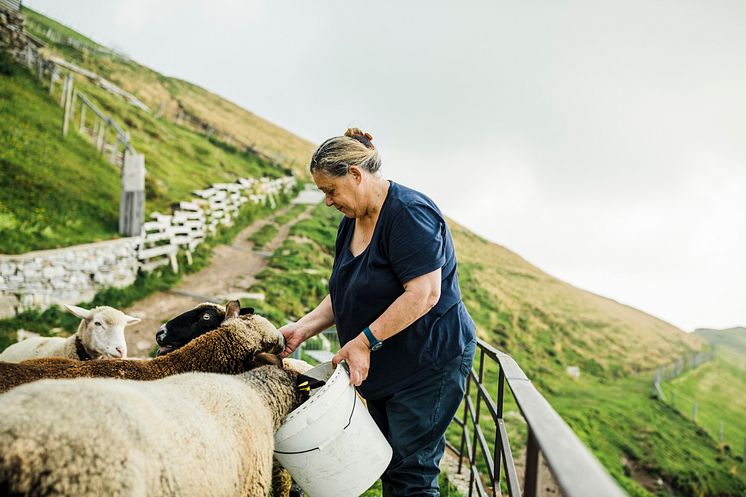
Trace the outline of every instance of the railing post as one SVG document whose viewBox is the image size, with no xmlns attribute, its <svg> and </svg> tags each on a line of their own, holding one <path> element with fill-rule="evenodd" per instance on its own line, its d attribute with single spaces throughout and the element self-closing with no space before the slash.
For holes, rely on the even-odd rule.
<svg viewBox="0 0 746 497">
<path fill-rule="evenodd" d="M 470 396 L 471 376 L 471 369 L 467 376 L 466 387 L 464 396 L 463 401 L 464 405 L 463 412 L 463 419 L 461 441 L 460 445 L 459 454 L 458 473 L 461 473 L 462 467 L 462 463 L 464 455 L 465 444 L 466 438 L 466 432 L 468 416 L 468 404 L 466 400 Z"/>
<path fill-rule="evenodd" d="M 535 497 L 538 495 L 539 481 L 539 447 L 533 432 L 529 426 L 526 451 L 526 455 L 524 481 L 524 485 L 525 497 Z"/>
<path fill-rule="evenodd" d="M 496 486 L 499 487 L 501 478 L 502 454 L 501 446 L 502 444 L 500 439 L 499 426 L 496 425 L 494 447 L 494 474 Z M 502 366 L 498 364 L 499 368 L 497 400 L 497 414 L 498 420 L 503 419 L 504 415 L 503 411 L 504 401 L 504 395 L 505 375 Z"/>
</svg>

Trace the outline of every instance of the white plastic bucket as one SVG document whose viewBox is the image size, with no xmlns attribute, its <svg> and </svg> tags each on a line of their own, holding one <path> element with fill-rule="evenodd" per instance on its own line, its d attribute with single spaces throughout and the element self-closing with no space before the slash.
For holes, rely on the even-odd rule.
<svg viewBox="0 0 746 497">
<path fill-rule="evenodd" d="M 309 497 L 357 497 L 367 490 L 383 473 L 392 458 L 392 449 L 368 412 L 364 403 L 350 384 L 348 371 L 341 365 L 334 368 L 330 361 L 315 367 L 304 374 L 327 382 L 324 386 L 312 392 L 310 399 L 288 415 L 285 421 L 275 434 L 275 456 Z"/>
</svg>

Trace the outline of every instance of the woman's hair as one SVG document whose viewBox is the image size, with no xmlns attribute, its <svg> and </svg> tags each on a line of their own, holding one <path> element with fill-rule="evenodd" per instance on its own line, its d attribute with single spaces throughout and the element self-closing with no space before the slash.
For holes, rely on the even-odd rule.
<svg viewBox="0 0 746 497">
<path fill-rule="evenodd" d="M 381 163 L 379 155 L 375 147 L 372 143 L 373 136 L 356 128 L 349 128 L 343 136 L 333 137 L 322 143 L 314 153 L 310 162 L 310 173 L 321 172 L 329 176 L 336 177 L 346 175 L 350 166 L 356 166 L 366 170 L 371 173 L 375 173 L 380 169 Z"/>
</svg>

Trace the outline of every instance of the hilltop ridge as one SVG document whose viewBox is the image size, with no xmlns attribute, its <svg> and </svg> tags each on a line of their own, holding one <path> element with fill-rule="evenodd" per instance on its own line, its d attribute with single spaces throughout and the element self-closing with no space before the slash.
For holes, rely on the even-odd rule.
<svg viewBox="0 0 746 497">
<path fill-rule="evenodd" d="M 149 107 L 154 114 L 207 135 L 212 135 L 240 149 L 247 147 L 301 175 L 307 175 L 304 167 L 314 148 L 312 143 L 216 94 L 197 85 L 178 78 L 168 77 L 104 46 L 25 6 L 22 13 L 26 18 L 26 30 L 47 44 L 49 51 L 81 67 L 99 74 L 135 96 Z"/>
</svg>

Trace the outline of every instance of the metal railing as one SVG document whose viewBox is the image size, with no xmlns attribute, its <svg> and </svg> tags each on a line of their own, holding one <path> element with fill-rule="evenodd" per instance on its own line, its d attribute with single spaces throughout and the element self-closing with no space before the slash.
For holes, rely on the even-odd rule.
<svg viewBox="0 0 746 497">
<path fill-rule="evenodd" d="M 621 497 L 626 495 L 618 485 L 543 396 L 539 393 L 514 360 L 508 355 L 497 350 L 479 339 L 475 362 L 478 372 L 472 369 L 468 378 L 463 407 L 463 418 L 453 420 L 461 430 L 460 448 L 447 444 L 459 457 L 459 474 L 464 458 L 468 461 L 470 476 L 468 495 L 491 496 L 502 496 L 501 481 L 506 485 L 510 497 L 536 497 L 539 489 L 539 456 L 543 456 L 564 497 Z M 503 408 L 506 383 L 526 421 L 528 429 L 523 487 L 522 492 L 508 438 L 508 434 L 503 417 Z M 494 362 L 499 370 L 497 381 L 497 400 L 490 395 L 485 384 L 485 371 L 488 360 Z M 495 427 L 495 439 L 491 450 L 480 422 L 483 405 Z M 481 475 L 478 466 L 480 462 L 487 468 L 486 475 Z M 471 398 L 474 387 L 475 399 Z"/>
</svg>

